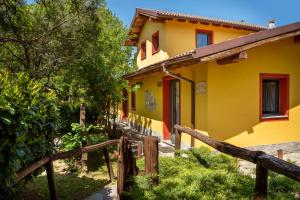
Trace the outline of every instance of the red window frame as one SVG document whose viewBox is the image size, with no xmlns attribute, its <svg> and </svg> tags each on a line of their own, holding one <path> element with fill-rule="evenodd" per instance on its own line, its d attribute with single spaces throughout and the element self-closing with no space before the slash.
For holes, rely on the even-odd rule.
<svg viewBox="0 0 300 200">
<path fill-rule="evenodd" d="M 131 92 L 131 110 L 134 111 L 136 110 L 136 92 L 132 91 Z M 135 86 L 130 87 L 132 88 Z"/>
<path fill-rule="evenodd" d="M 146 45 L 146 41 L 143 41 L 141 44 L 141 60 L 147 59 L 146 58 L 146 54 L 147 50 L 145 49 L 147 49 Z"/>
<path fill-rule="evenodd" d="M 261 73 L 260 76 L 260 91 L 259 95 L 260 109 L 259 111 L 260 115 L 260 121 L 271 121 L 284 120 L 288 120 L 289 118 L 289 75 L 287 74 L 275 74 L 265 73 Z M 263 101 L 262 96 L 263 84 L 263 80 L 279 80 L 279 109 L 280 113 L 279 116 L 270 117 L 264 118 L 262 111 L 262 105 Z"/>
<path fill-rule="evenodd" d="M 200 48 L 201 47 L 197 47 L 197 40 L 198 42 L 197 38 L 197 34 L 199 33 L 206 34 L 208 35 L 208 45 L 213 44 L 213 31 L 206 30 L 200 29 L 196 29 L 195 34 L 195 46 L 196 48 Z"/>
<path fill-rule="evenodd" d="M 159 31 L 158 31 L 152 34 L 152 55 L 157 54 L 155 53 L 159 52 Z"/>
</svg>

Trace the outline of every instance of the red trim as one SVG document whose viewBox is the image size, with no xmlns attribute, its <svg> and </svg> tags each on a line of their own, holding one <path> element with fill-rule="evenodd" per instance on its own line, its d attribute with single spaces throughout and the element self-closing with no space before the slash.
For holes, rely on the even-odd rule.
<svg viewBox="0 0 300 200">
<path fill-rule="evenodd" d="M 289 75 L 287 74 L 277 74 L 265 73 L 261 73 L 260 76 L 259 96 L 259 103 L 260 101 L 259 110 L 259 115 L 260 121 L 269 121 L 288 120 L 289 118 Z M 280 115 L 281 113 L 282 117 L 266 118 L 264 119 L 262 115 L 262 81 L 268 79 L 275 79 L 280 81 L 279 91 L 280 111 Z"/>
<path fill-rule="evenodd" d="M 140 47 L 141 51 L 141 60 L 142 60 L 146 59 L 146 55 L 147 51 L 146 41 L 143 41 L 141 44 L 141 49 Z"/>
<path fill-rule="evenodd" d="M 171 137 L 170 117 L 170 80 L 174 80 L 175 78 L 169 76 L 165 76 L 164 78 L 163 76 L 163 139 L 165 140 L 169 140 Z M 181 114 L 181 83 L 179 80 L 179 111 Z M 179 121 L 181 121 L 181 115 L 179 115 Z"/>
<path fill-rule="evenodd" d="M 158 31 L 154 33 L 153 32 L 152 39 L 152 55 L 153 55 L 159 52 L 159 31 Z"/>
<path fill-rule="evenodd" d="M 123 92 L 122 108 L 122 119 L 123 121 L 127 119 L 128 115 L 128 93 L 126 89 L 124 89 Z"/>
<path fill-rule="evenodd" d="M 208 45 L 213 44 L 213 31 L 206 30 L 200 29 L 196 29 L 195 32 L 195 47 L 198 48 L 197 45 L 197 33 L 203 33 L 208 35 L 208 40 L 209 38 Z"/>
</svg>

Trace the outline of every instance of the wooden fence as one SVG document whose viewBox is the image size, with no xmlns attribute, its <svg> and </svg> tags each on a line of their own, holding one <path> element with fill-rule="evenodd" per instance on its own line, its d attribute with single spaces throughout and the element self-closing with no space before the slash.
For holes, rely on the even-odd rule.
<svg viewBox="0 0 300 200">
<path fill-rule="evenodd" d="M 174 125 L 176 137 L 175 142 L 175 150 L 180 150 L 181 142 L 181 134 L 185 133 L 189 135 L 193 138 L 195 138 L 221 152 L 256 164 L 256 181 L 254 199 L 265 199 L 267 195 L 268 173 L 268 169 L 275 172 L 286 176 L 300 182 L 300 167 L 293 164 L 277 158 L 262 151 L 254 151 L 232 145 L 228 143 L 218 141 L 211 138 L 187 127 L 183 127 L 179 125 Z"/>
<path fill-rule="evenodd" d="M 60 152 L 53 155 L 47 156 L 34 163 L 26 168 L 19 171 L 16 176 L 16 184 L 24 178 L 33 172 L 41 167 L 45 166 L 46 168 L 50 197 L 51 200 L 57 200 L 57 195 L 54 176 L 53 161 L 61 159 L 65 159 L 102 149 L 105 160 L 108 170 L 110 180 L 114 179 L 113 175 L 113 171 L 108 152 L 107 147 L 114 145 L 118 145 L 118 195 L 119 199 L 126 199 L 122 195 L 124 191 L 128 190 L 130 185 L 129 181 L 131 176 L 137 175 L 139 170 L 136 165 L 136 159 L 133 153 L 132 149 L 132 145 L 137 142 L 138 153 L 137 157 L 140 158 L 141 156 L 141 141 L 130 140 L 126 137 L 121 137 L 121 139 L 111 140 L 102 143 L 89 146 L 65 152 Z M 145 174 L 153 174 L 153 183 L 156 184 L 158 183 L 158 179 L 157 175 L 158 171 L 158 137 L 145 136 L 143 138 L 145 158 Z"/>
<path fill-rule="evenodd" d="M 18 172 L 16 176 L 16 183 L 17 183 L 40 167 L 45 166 L 46 168 L 48 184 L 49 188 L 50 198 L 52 200 L 57 200 L 57 195 L 54 176 L 53 161 L 61 159 L 65 159 L 81 155 L 84 153 L 92 152 L 101 149 L 103 149 L 103 154 L 105 158 L 106 164 L 108 168 L 108 171 L 110 180 L 112 180 L 113 176 L 112 170 L 112 166 L 110 162 L 109 155 L 107 149 L 108 146 L 115 145 L 119 144 L 119 140 L 110 140 L 105 142 L 73 150 L 70 151 L 57 153 L 53 155 L 45 157 L 36 162 L 24 169 Z"/>
</svg>

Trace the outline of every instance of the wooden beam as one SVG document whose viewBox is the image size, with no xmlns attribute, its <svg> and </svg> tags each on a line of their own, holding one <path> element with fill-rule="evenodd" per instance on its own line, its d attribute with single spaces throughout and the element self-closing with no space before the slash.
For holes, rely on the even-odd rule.
<svg viewBox="0 0 300 200">
<path fill-rule="evenodd" d="M 18 182 L 31 173 L 37 169 L 44 165 L 51 160 L 50 159 L 49 157 L 48 157 L 46 157 L 36 162 L 24 169 L 18 172 L 16 176 L 16 182 Z"/>
<path fill-rule="evenodd" d="M 296 43 L 300 43 L 300 35 L 298 35 L 294 37 L 294 42 Z"/>
<path fill-rule="evenodd" d="M 264 44 L 278 41 L 284 39 L 297 36 L 298 35 L 300 35 L 300 31 L 297 31 L 292 33 L 281 35 L 263 40 L 238 47 L 228 50 L 223 51 L 218 53 L 200 58 L 200 61 L 203 62 L 207 62 L 211 61 L 216 60 L 230 56 L 247 50 Z"/>
<path fill-rule="evenodd" d="M 127 165 L 126 161 L 127 161 L 128 154 L 127 149 L 128 151 L 127 145 L 128 147 L 128 141 L 126 137 L 121 137 L 120 142 L 118 148 L 118 175 L 117 188 L 117 192 L 119 199 L 123 199 L 123 192 L 124 192 L 126 188 L 127 172 Z"/>
<path fill-rule="evenodd" d="M 241 52 L 237 54 L 235 54 L 231 56 L 217 60 L 217 64 L 219 65 L 223 65 L 228 64 L 235 63 L 239 62 L 248 58 L 248 56 L 246 52 L 244 51 L 242 52 Z"/>
<path fill-rule="evenodd" d="M 107 167 L 110 180 L 111 181 L 114 179 L 114 175 L 112 165 L 110 161 L 109 154 L 106 146 L 105 148 L 104 146 L 103 151 L 103 152 L 105 160 Z"/>
<path fill-rule="evenodd" d="M 165 19 L 161 19 L 149 18 L 150 23 L 151 22 L 158 23 L 165 23 Z"/>
<path fill-rule="evenodd" d="M 277 151 L 278 157 L 279 159 L 283 159 L 283 151 L 284 150 L 280 149 L 278 150 Z"/>
<path fill-rule="evenodd" d="M 181 148 L 181 131 L 180 131 L 177 129 L 175 129 L 175 156 L 178 156 L 179 154 L 178 152 Z"/>
<path fill-rule="evenodd" d="M 211 23 L 207 22 L 199 22 L 204 25 L 209 25 Z"/>
<path fill-rule="evenodd" d="M 246 160 L 253 163 L 256 163 L 256 160 L 258 156 L 264 152 L 254 151 L 253 151 L 235 146 L 224 142 L 221 142 L 202 134 L 201 133 L 187 127 L 183 127 L 178 125 L 173 126 L 180 131 L 189 135 L 199 140 L 221 152 L 228 154 L 232 156 Z"/>
<path fill-rule="evenodd" d="M 152 177 L 153 185 L 157 185 L 158 183 L 158 138 L 153 136 L 148 136 L 144 137 L 144 147 L 145 165 L 145 173 L 151 175 Z"/>
<path fill-rule="evenodd" d="M 222 24 L 212 23 L 213 26 L 220 27 L 221 25 Z"/>
<path fill-rule="evenodd" d="M 189 22 L 193 24 L 197 24 L 199 22 L 195 20 L 189 20 Z"/>
<path fill-rule="evenodd" d="M 57 195 L 55 183 L 54 174 L 53 162 L 51 160 L 47 163 L 46 164 L 46 168 L 48 184 L 49 191 L 50 197 L 51 200 L 57 200 Z"/>
<path fill-rule="evenodd" d="M 178 22 L 185 22 L 187 20 L 185 19 L 177 19 Z"/>
<path fill-rule="evenodd" d="M 268 176 L 268 170 L 261 165 L 260 162 L 257 162 L 256 167 L 256 180 L 255 189 L 254 200 L 262 200 L 266 199 L 267 195 Z"/>
<path fill-rule="evenodd" d="M 190 128 L 177 125 L 173 126 L 180 131 L 190 135 L 195 138 L 214 148 L 219 151 L 232 156 L 246 160 L 253 163 L 258 163 L 264 168 L 286 176 L 300 182 L 300 167 L 288 162 L 277 158 L 271 155 L 266 154 L 261 151 L 253 151 L 243 148 L 232 145 L 228 143 L 218 141 Z"/>
</svg>

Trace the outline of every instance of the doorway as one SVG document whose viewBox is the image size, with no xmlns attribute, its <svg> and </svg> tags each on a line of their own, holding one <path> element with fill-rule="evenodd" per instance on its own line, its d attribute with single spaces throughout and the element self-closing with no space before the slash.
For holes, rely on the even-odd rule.
<svg viewBox="0 0 300 200">
<path fill-rule="evenodd" d="M 124 89 L 123 92 L 122 108 L 122 121 L 126 121 L 128 117 L 128 111 L 129 109 L 128 106 L 129 108 L 128 103 L 128 93 L 126 89 Z"/>
<path fill-rule="evenodd" d="M 172 143 L 175 143 L 175 134 L 174 125 L 176 124 L 180 124 L 180 81 L 171 77 L 164 77 L 163 82 L 163 119 L 164 123 L 163 132 L 164 140 L 171 140 Z"/>
</svg>

